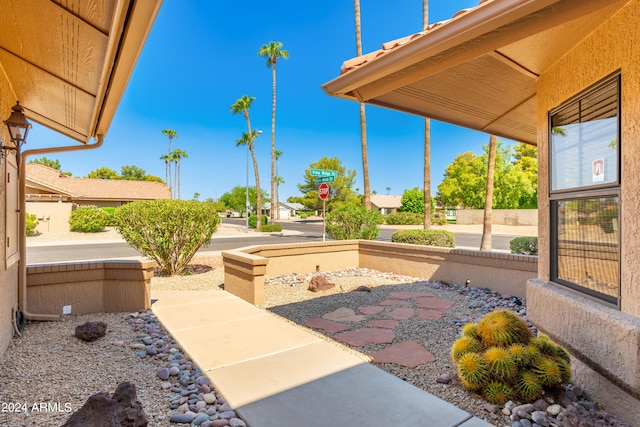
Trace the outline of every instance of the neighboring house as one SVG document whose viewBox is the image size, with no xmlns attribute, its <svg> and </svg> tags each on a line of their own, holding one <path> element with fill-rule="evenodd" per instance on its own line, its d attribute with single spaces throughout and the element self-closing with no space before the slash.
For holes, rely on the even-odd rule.
<svg viewBox="0 0 640 427">
<path fill-rule="evenodd" d="M 138 200 L 171 199 L 170 190 L 167 185 L 159 182 L 68 177 L 59 171 L 40 164 L 25 164 L 25 196 L 27 213 L 35 214 L 39 222 L 37 232 L 68 231 L 69 227 L 68 220 L 69 214 L 76 205 L 94 205 L 100 207 L 117 207 L 125 203 Z"/>
<path fill-rule="evenodd" d="M 30 156 L 40 156 L 56 152 L 82 150 L 101 147 L 142 48 L 162 2 L 158 0 L 104 1 L 98 3 L 89 1 L 75 2 L 23 0 L 19 2 L 0 1 L 0 14 L 3 24 L 0 42 L 0 118 L 4 120 L 11 115 L 13 106 L 22 107 L 24 116 L 70 138 L 67 146 L 29 149 L 29 139 L 23 147 L 13 143 L 7 126 L 0 124 L 0 139 L 7 150 L 0 150 L 0 239 L 0 317 L 0 354 L 4 353 L 13 335 L 18 311 L 30 320 L 53 320 L 58 316 L 30 312 L 26 295 L 26 249 L 24 236 L 25 210 L 24 189 L 24 165 Z"/>
<path fill-rule="evenodd" d="M 298 215 L 298 212 L 307 210 L 303 204 L 297 203 L 283 202 L 279 202 L 280 219 L 290 219 L 290 218 Z"/>
<path fill-rule="evenodd" d="M 476 7 L 458 12 L 451 20 L 430 25 L 425 31 L 383 45 L 381 50 L 344 62 L 340 76 L 322 86 L 328 94 L 443 121 L 538 146 L 538 202 L 539 252 L 537 277 L 527 281 L 527 316 L 538 328 L 570 351 L 575 378 L 596 400 L 632 425 L 640 419 L 640 260 L 640 185 L 638 145 L 640 138 L 640 0 L 484 0 Z M 432 139 L 431 144 L 451 143 Z"/>
<path fill-rule="evenodd" d="M 371 195 L 371 201 L 372 209 L 378 211 L 383 215 L 387 215 L 393 212 L 399 211 L 402 205 L 401 200 L 401 196 L 393 195 Z"/>
</svg>

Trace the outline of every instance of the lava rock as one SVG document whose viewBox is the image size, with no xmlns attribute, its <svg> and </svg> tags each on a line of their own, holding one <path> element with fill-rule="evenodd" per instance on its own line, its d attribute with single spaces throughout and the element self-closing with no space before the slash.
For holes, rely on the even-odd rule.
<svg viewBox="0 0 640 427">
<path fill-rule="evenodd" d="M 97 393 L 89 397 L 86 403 L 66 421 L 63 427 L 146 427 L 148 424 L 148 419 L 143 409 L 141 404 L 137 399 L 136 388 L 134 384 L 127 382 L 122 382 L 117 387 L 112 397 L 106 392 Z"/>
<path fill-rule="evenodd" d="M 75 328 L 75 336 L 80 339 L 87 342 L 92 342 L 96 340 L 105 336 L 106 332 L 107 324 L 103 322 L 87 322 L 81 325 L 80 325 Z"/>
</svg>

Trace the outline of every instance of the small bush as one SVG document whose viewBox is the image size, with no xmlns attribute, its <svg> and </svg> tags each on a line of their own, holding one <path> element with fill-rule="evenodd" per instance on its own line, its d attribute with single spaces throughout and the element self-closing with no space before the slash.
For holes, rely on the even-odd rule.
<svg viewBox="0 0 640 427">
<path fill-rule="evenodd" d="M 36 228 L 39 223 L 35 214 L 31 214 L 27 213 L 26 216 L 26 234 L 27 236 L 31 236 L 35 235 L 36 231 Z"/>
<path fill-rule="evenodd" d="M 453 233 L 445 230 L 400 230 L 393 233 L 392 238 L 391 237 L 392 242 L 445 247 L 455 247 L 455 237 Z"/>
<path fill-rule="evenodd" d="M 264 224 L 262 228 L 262 232 L 278 232 L 282 231 L 282 226 L 279 224 Z"/>
<path fill-rule="evenodd" d="M 326 221 L 326 232 L 329 237 L 336 240 L 346 240 L 357 239 L 374 240 L 379 234 L 378 224 L 382 224 L 383 220 L 381 213 L 369 210 L 362 206 L 350 205 L 346 205 L 332 211 L 331 213 L 327 214 Z"/>
<path fill-rule="evenodd" d="M 82 232 L 100 232 L 104 230 L 108 215 L 106 211 L 95 206 L 78 206 L 70 215 L 69 219 L 70 229 L 71 231 Z"/>
<path fill-rule="evenodd" d="M 156 200 L 152 201 L 137 201 L 119 207 L 115 212 L 118 231 L 130 246 L 156 261 L 163 272 L 169 275 L 180 274 L 201 246 L 210 242 L 212 236 L 221 220 L 213 204 L 190 200 Z"/>
<path fill-rule="evenodd" d="M 524 237 L 519 237 L 511 240 L 510 245 L 511 253 L 516 254 L 534 255 L 538 255 L 538 237 L 526 236 Z"/>
<path fill-rule="evenodd" d="M 447 220 L 445 213 L 441 212 L 431 214 L 431 224 L 436 225 L 446 225 L 448 221 Z"/>
<path fill-rule="evenodd" d="M 299 218 L 303 219 L 307 219 L 308 217 L 308 215 L 304 212 L 302 212 L 298 214 Z"/>
<path fill-rule="evenodd" d="M 102 208 L 107 214 L 107 219 L 105 223 L 106 226 L 115 226 L 116 224 L 114 215 L 115 215 L 116 208 L 114 207 L 102 207 Z"/>
<path fill-rule="evenodd" d="M 392 212 L 385 217 L 386 224 L 393 225 L 418 225 L 423 224 L 423 215 L 417 213 L 409 212 Z"/>
<path fill-rule="evenodd" d="M 250 215 L 248 220 L 250 228 L 256 228 L 257 226 L 257 215 Z M 263 226 L 268 224 L 268 217 L 265 215 L 263 215 L 262 218 L 262 222 Z"/>
</svg>

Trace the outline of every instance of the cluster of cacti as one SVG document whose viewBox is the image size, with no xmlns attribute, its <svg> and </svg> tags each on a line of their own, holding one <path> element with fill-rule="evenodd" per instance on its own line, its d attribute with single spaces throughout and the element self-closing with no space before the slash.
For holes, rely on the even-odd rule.
<svg viewBox="0 0 640 427">
<path fill-rule="evenodd" d="M 545 390 L 569 382 L 571 376 L 570 359 L 565 349 L 555 344 L 543 333 L 534 338 L 524 319 L 509 310 L 498 310 L 485 315 L 479 322 L 465 325 L 462 330 L 462 337 L 455 341 L 450 352 L 457 369 L 458 375 L 464 387 L 480 395 L 489 402 L 502 404 L 509 400 L 533 401 L 541 397 Z"/>
</svg>

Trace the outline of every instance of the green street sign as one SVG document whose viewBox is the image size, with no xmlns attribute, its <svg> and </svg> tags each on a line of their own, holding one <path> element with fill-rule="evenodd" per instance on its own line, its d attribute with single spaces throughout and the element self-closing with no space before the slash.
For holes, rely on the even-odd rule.
<svg viewBox="0 0 640 427">
<path fill-rule="evenodd" d="M 310 175 L 313 177 L 333 177 L 337 176 L 337 171 L 330 170 L 314 169 L 310 169 Z"/>
<path fill-rule="evenodd" d="M 319 177 L 315 179 L 316 184 L 317 183 L 321 183 L 334 182 L 335 180 L 335 176 L 326 176 L 324 177 Z"/>
</svg>

